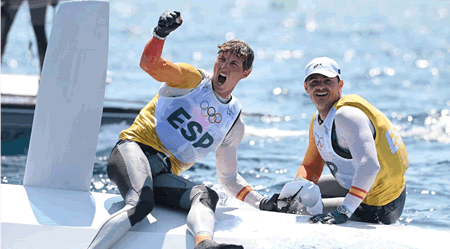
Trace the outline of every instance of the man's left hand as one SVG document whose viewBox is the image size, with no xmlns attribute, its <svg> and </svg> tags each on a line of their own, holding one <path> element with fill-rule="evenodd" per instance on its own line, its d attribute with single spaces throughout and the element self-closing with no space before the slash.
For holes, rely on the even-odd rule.
<svg viewBox="0 0 450 249">
<path fill-rule="evenodd" d="M 325 224 L 339 224 L 347 222 L 348 219 L 346 215 L 338 212 L 339 211 L 331 211 L 333 212 L 324 213 L 316 215 L 308 219 L 308 222 L 312 223 L 316 223 L 319 222 Z"/>
</svg>

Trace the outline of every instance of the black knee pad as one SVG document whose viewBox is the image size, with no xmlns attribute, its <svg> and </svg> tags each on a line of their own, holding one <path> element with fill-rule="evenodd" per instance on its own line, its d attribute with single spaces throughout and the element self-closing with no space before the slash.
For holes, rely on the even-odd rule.
<svg viewBox="0 0 450 249">
<path fill-rule="evenodd" d="M 130 220 L 131 226 L 133 226 L 137 223 L 141 221 L 153 210 L 154 204 L 154 194 L 152 189 L 148 186 L 144 186 L 139 197 L 139 201 L 135 207 L 127 211 L 128 212 L 128 216 Z"/>
<path fill-rule="evenodd" d="M 209 208 L 211 208 L 214 212 L 219 199 L 218 195 L 215 191 L 204 185 L 198 185 L 194 187 L 193 187 L 191 191 L 191 203 L 198 195 L 199 197 L 199 201 L 204 205 Z"/>
</svg>

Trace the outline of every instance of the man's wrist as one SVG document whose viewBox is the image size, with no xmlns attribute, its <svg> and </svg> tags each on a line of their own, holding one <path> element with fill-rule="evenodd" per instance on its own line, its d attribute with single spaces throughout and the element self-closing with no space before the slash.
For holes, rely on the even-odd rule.
<svg viewBox="0 0 450 249">
<path fill-rule="evenodd" d="M 163 36 L 158 35 L 156 31 L 157 27 L 156 26 L 153 30 L 153 36 L 159 40 L 165 40 L 167 36 L 163 37 Z"/>
<path fill-rule="evenodd" d="M 260 200 L 259 205 L 258 205 L 260 210 L 263 210 L 263 208 L 265 204 L 268 200 L 267 198 L 264 198 Z"/>
</svg>

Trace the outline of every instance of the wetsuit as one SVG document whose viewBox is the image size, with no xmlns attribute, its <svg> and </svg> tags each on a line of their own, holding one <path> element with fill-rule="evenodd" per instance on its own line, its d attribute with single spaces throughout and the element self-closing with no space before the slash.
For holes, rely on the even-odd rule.
<svg viewBox="0 0 450 249">
<path fill-rule="evenodd" d="M 220 184 L 232 195 L 256 208 L 263 197 L 252 189 L 237 171 L 237 148 L 244 134 L 245 125 L 240 115 L 241 109 L 239 101 L 231 94 L 228 99 L 223 99 L 214 92 L 211 82 L 211 75 L 203 70 L 199 70 L 185 63 L 175 64 L 160 58 L 163 42 L 154 38 L 147 45 L 145 52 L 151 50 L 155 64 L 154 68 L 145 70 L 155 79 L 164 82 L 156 95 L 142 110 L 132 125 L 120 133 L 119 140 L 109 158 L 107 171 L 110 178 L 117 186 L 126 203 L 125 207 L 111 216 L 102 226 L 89 248 L 109 248 L 134 225 L 146 217 L 152 211 L 154 202 L 189 211 L 187 218 L 188 229 L 194 236 L 203 235 L 212 236 L 214 229 L 214 213 L 218 199 L 217 193 L 204 185 L 198 185 L 178 175 L 214 150 L 216 155 L 217 178 Z"/>
<path fill-rule="evenodd" d="M 361 97 L 356 95 L 347 95 L 336 102 L 329 112 L 325 120 L 321 120 L 317 112 L 312 119 L 309 136 L 309 144 L 302 165 L 297 172 L 297 176 L 316 182 L 320 188 L 324 204 L 324 212 L 334 210 L 341 204 L 346 206 L 352 214 L 351 219 L 369 222 L 379 222 L 390 224 L 396 221 L 401 215 L 404 205 L 406 195 L 404 175 L 408 167 L 408 156 L 403 142 L 397 131 L 387 117 Z M 329 168 L 332 175 L 321 176 L 325 163 Z"/>
</svg>

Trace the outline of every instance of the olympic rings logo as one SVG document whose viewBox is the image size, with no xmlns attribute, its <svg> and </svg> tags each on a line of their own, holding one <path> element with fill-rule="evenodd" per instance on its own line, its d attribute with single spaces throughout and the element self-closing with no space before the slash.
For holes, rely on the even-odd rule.
<svg viewBox="0 0 450 249">
<path fill-rule="evenodd" d="M 317 140 L 317 146 L 321 148 L 322 149 L 324 145 L 323 137 L 320 137 L 320 136 L 316 134 Z"/>
<path fill-rule="evenodd" d="M 207 117 L 208 121 L 211 123 L 220 123 L 222 120 L 222 116 L 220 113 L 216 113 L 216 109 L 208 104 L 210 103 L 205 100 L 200 103 L 201 110 L 201 114 L 205 117 Z M 205 112 L 207 113 L 204 113 Z"/>
</svg>

